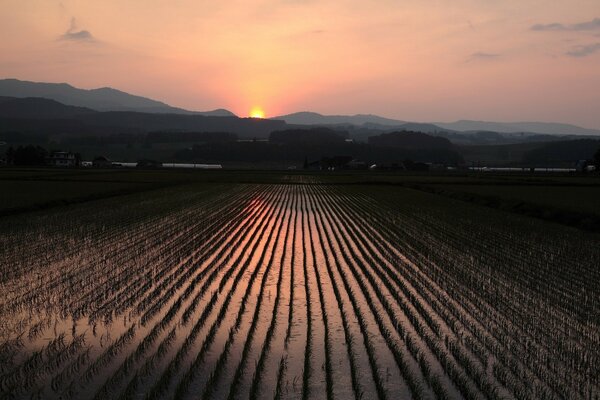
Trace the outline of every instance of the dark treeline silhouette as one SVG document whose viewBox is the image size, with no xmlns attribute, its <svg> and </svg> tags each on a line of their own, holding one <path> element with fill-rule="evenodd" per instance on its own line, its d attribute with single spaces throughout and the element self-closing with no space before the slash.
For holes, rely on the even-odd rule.
<svg viewBox="0 0 600 400">
<path fill-rule="evenodd" d="M 432 124 L 398 122 L 398 126 L 387 125 L 391 121 L 372 116 L 355 116 L 354 120 L 363 125 L 334 124 L 323 127 L 288 125 L 285 121 L 250 118 L 238 118 L 226 112 L 206 113 L 202 115 L 189 112 L 180 114 L 122 111 L 101 112 L 90 108 L 66 105 L 57 99 L 0 97 L 0 141 L 14 147 L 32 144 L 48 148 L 68 148 L 80 153 L 88 159 L 97 154 L 104 154 L 125 161 L 147 158 L 169 161 L 212 161 L 289 162 L 295 164 L 307 157 L 313 162 L 322 158 L 350 154 L 356 158 L 371 162 L 393 164 L 405 159 L 448 164 L 460 163 L 463 159 L 470 165 L 536 167 L 547 166 L 573 167 L 580 160 L 590 160 L 597 147 L 589 137 L 581 139 L 528 133 L 504 133 L 488 131 L 455 132 Z M 176 110 L 151 102 L 143 101 L 138 110 Z M 344 121 L 327 117 L 324 122 L 331 123 Z M 101 89 L 95 94 L 101 97 L 106 93 Z M 135 99 L 126 96 L 130 106 Z M 242 140 L 258 142 L 240 144 Z M 257 143 L 269 139 L 269 143 Z"/>
<path fill-rule="evenodd" d="M 267 138 L 270 132 L 283 129 L 287 126 L 284 121 L 252 118 L 240 118 L 233 116 L 222 116 L 191 114 L 177 114 L 122 111 L 109 111 L 101 112 L 81 107 L 70 106 L 51 100 L 40 98 L 20 98 L 0 97 L 0 133 L 15 132 L 30 134 L 83 136 L 92 135 L 129 134 L 143 134 L 154 131 L 176 131 L 231 132 L 246 138 Z"/>
<path fill-rule="evenodd" d="M 236 134 L 228 132 L 184 132 L 160 131 L 158 132 L 150 132 L 146 134 L 135 134 L 125 133 L 101 135 L 68 136 L 61 139 L 61 143 L 65 145 L 86 145 L 88 146 L 118 144 L 132 144 L 136 143 L 141 144 L 168 143 L 214 143 L 233 142 L 238 139 Z M 0 133 L 0 137 L 4 136 Z"/>
<path fill-rule="evenodd" d="M 269 137 L 269 141 L 274 144 L 287 145 L 327 145 L 344 143 L 349 136 L 347 131 L 341 131 L 328 128 L 310 128 L 308 129 L 292 129 L 272 132 Z"/>
<path fill-rule="evenodd" d="M 106 145 L 121 144 L 146 143 L 146 134 L 133 134 L 121 133 L 119 134 L 99 135 L 69 136 L 61 138 L 60 143 L 64 145 L 104 146 Z"/>
<path fill-rule="evenodd" d="M 230 132 L 185 132 L 162 131 L 158 132 L 151 132 L 146 135 L 145 141 L 151 143 L 173 143 L 184 142 L 207 143 L 216 143 L 233 142 L 238 139 L 238 135 Z"/>
<path fill-rule="evenodd" d="M 309 128 L 274 131 L 267 140 L 239 139 L 237 134 L 229 132 L 156 131 L 147 133 L 121 133 L 102 135 L 68 135 L 57 140 L 52 136 L 42 134 L 13 132 L 0 133 L 0 140 L 15 148 L 19 146 L 28 149 L 20 159 L 19 164 L 10 161 L 14 156 L 4 158 L 9 164 L 26 165 L 41 165 L 42 156 L 34 157 L 32 149 L 49 149 L 66 148 L 85 153 L 87 157 L 98 154 L 111 155 L 111 148 L 126 148 L 131 152 L 130 159 L 152 158 L 165 162 L 172 161 L 205 163 L 239 162 L 250 163 L 286 163 L 301 166 L 304 159 L 313 166 L 315 162 L 329 157 L 348 156 L 369 164 L 378 164 L 379 168 L 399 166 L 407 170 L 404 161 L 409 160 L 418 163 L 432 163 L 450 165 L 460 165 L 465 163 L 462 154 L 466 147 L 456 147 L 447 139 L 417 132 L 394 132 L 371 136 L 368 143 L 354 142 L 348 139 L 346 131 L 323 128 Z M 594 160 L 594 155 L 600 146 L 600 140 L 590 139 L 581 139 L 540 144 L 532 149 L 524 151 L 519 165 L 540 167 L 556 165 L 572 167 L 580 160 L 588 160 L 587 165 L 600 163 Z M 490 146 L 490 149 L 506 152 L 506 158 L 518 152 L 517 145 L 505 146 Z M 144 153 L 143 149 L 153 149 L 154 144 L 170 144 L 158 153 Z M 321 167 L 328 167 L 326 162 Z"/>
<path fill-rule="evenodd" d="M 429 139 L 440 139 L 412 132 L 400 133 L 407 136 L 415 135 L 423 141 L 418 146 L 404 147 L 400 144 L 391 147 L 385 144 L 377 145 L 347 141 L 344 137 L 344 133 L 324 128 L 314 129 L 300 130 L 296 129 L 284 131 L 273 132 L 269 141 L 244 141 L 196 144 L 190 148 L 181 150 L 175 154 L 175 158 L 180 161 L 192 162 L 219 162 L 232 161 L 255 162 L 288 162 L 297 164 L 306 158 L 310 163 L 328 157 L 344 155 L 371 163 L 398 163 L 404 160 L 408 159 L 418 162 L 440 163 L 450 165 L 456 165 L 462 163 L 462 156 L 443 138 L 444 145 L 440 145 L 438 141 L 434 140 L 435 146 L 430 148 L 427 143 Z"/>
<path fill-rule="evenodd" d="M 440 137 L 434 137 L 423 133 L 406 131 L 408 132 L 393 132 L 369 137 L 368 142 L 372 145 L 378 147 L 387 147 L 407 149 L 418 150 L 424 149 L 433 150 L 449 150 L 453 149 L 453 145 L 448 139 Z"/>
<path fill-rule="evenodd" d="M 529 164 L 546 165 L 552 165 L 562 162 L 582 160 L 592 160 L 596 152 L 600 147 L 600 140 L 592 139 L 581 139 L 577 140 L 566 141 L 547 143 L 539 148 L 527 152 L 524 156 L 524 161 Z"/>
<path fill-rule="evenodd" d="M 0 117 L 11 119 L 31 119 L 35 120 L 44 119 L 59 119 L 76 117 L 83 114 L 94 113 L 95 111 L 88 108 L 72 106 L 68 106 L 53 100 L 42 98 L 17 98 L 0 96 Z"/>
<path fill-rule="evenodd" d="M 25 166 L 38 166 L 45 165 L 48 154 L 47 150 L 40 146 L 28 145 L 26 146 L 20 146 L 15 149 L 11 146 L 6 152 L 6 161 L 8 165 Z"/>
</svg>

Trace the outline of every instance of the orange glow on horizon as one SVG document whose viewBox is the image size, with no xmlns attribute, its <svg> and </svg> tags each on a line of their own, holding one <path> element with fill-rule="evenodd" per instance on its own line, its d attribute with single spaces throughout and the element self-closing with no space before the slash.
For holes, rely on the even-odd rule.
<svg viewBox="0 0 600 400">
<path fill-rule="evenodd" d="M 256 106 L 252 108 L 252 109 L 250 112 L 250 117 L 253 118 L 265 118 L 265 113 L 263 109 L 259 107 Z"/>
<path fill-rule="evenodd" d="M 152 7 L 142 7 L 141 2 L 109 0 L 67 1 L 29 1 L 0 0 L 0 36 L 12 39 L 0 41 L 0 77 L 40 82 L 67 83 L 80 89 L 112 88 L 193 111 L 204 111 L 225 108 L 242 117 L 271 118 L 305 110 L 331 115 L 373 114 L 411 122 L 449 122 L 461 120 L 564 122 L 600 130 L 600 114 L 593 105 L 600 104 L 600 48 L 598 0 L 554 1 L 541 8 L 539 0 L 528 0 L 500 2 L 461 0 L 454 2 L 391 1 L 369 2 L 248 0 L 240 2 L 202 2 L 187 0 L 172 2 L 152 2 Z"/>
</svg>

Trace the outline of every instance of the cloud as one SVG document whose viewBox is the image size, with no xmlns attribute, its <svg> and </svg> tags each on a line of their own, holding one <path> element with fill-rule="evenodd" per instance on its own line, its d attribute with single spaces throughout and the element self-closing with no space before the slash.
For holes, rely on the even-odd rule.
<svg viewBox="0 0 600 400">
<path fill-rule="evenodd" d="M 499 55 L 501 54 L 488 53 L 479 51 L 474 53 L 470 55 L 468 61 L 483 60 L 491 60 L 496 59 L 501 56 Z"/>
<path fill-rule="evenodd" d="M 553 23 L 549 24 L 537 24 L 532 26 L 530 30 L 539 31 L 561 31 L 566 30 L 566 28 L 563 24 L 557 23 Z"/>
<path fill-rule="evenodd" d="M 600 30 L 600 18 L 596 18 L 592 20 L 585 22 L 565 25 L 560 23 L 540 24 L 533 25 L 530 30 L 537 31 L 581 31 Z"/>
<path fill-rule="evenodd" d="M 574 47 L 570 52 L 569 50 L 566 54 L 569 56 L 574 57 L 585 57 L 597 52 L 600 51 L 600 43 L 596 43 L 592 44 Z"/>
<path fill-rule="evenodd" d="M 78 30 L 76 19 L 73 17 L 71 20 L 69 29 L 62 35 L 60 36 L 60 40 L 70 41 L 87 42 L 96 42 L 96 40 L 92 34 L 87 30 Z"/>
</svg>

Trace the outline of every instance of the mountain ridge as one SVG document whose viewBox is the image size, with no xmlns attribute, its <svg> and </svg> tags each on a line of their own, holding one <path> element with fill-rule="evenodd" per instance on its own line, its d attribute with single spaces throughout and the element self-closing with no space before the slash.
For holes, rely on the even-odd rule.
<svg viewBox="0 0 600 400">
<path fill-rule="evenodd" d="M 413 122 L 370 114 L 338 115 L 327 115 L 309 111 L 302 111 L 270 118 L 270 120 L 281 120 L 291 125 L 316 125 L 327 126 L 344 125 L 377 130 L 416 130 L 428 133 L 450 132 L 473 133 L 484 131 L 515 134 L 524 133 L 559 135 L 600 136 L 600 129 L 590 129 L 570 124 L 545 122 L 495 122 L 464 119 L 452 122 Z M 136 112 L 154 114 L 198 115 L 220 117 L 237 117 L 231 112 L 222 108 L 204 112 L 195 112 L 172 106 L 160 101 L 128 93 L 114 88 L 104 87 L 93 89 L 79 89 L 67 83 L 49 83 L 26 81 L 10 78 L 0 80 L 0 96 L 20 98 L 43 98 L 56 101 L 68 106 L 81 107 L 97 111 Z"/>
<path fill-rule="evenodd" d="M 17 119 L 51 119 L 70 118 L 85 114 L 98 112 L 89 108 L 66 105 L 51 99 L 32 97 L 20 98 L 0 96 L 0 118 Z"/>
<path fill-rule="evenodd" d="M 545 122 L 494 122 L 470 120 L 460 120 L 453 122 L 411 122 L 403 120 L 393 119 L 370 114 L 340 115 L 328 115 L 307 111 L 303 111 L 270 118 L 285 121 L 289 124 L 304 125 L 342 125 L 346 124 L 367 127 L 371 126 L 378 127 L 405 129 L 420 127 L 427 127 L 428 131 L 433 132 L 434 130 L 464 132 L 488 131 L 504 133 L 531 133 L 561 135 L 600 135 L 600 130 L 580 127 L 572 124 Z"/>
<path fill-rule="evenodd" d="M 406 121 L 392 119 L 370 114 L 340 115 L 325 115 L 314 112 L 306 111 L 302 111 L 270 118 L 271 119 L 275 119 L 284 120 L 290 124 L 308 125 L 327 124 L 335 125 L 338 124 L 345 124 L 362 125 L 367 123 L 390 126 L 399 125 L 406 123 Z"/>
<path fill-rule="evenodd" d="M 464 132 L 475 131 L 491 131 L 503 133 L 518 133 L 522 132 L 541 133 L 559 135 L 600 135 L 600 129 L 595 129 L 585 128 L 571 124 L 551 122 L 533 122 L 529 121 L 511 122 L 501 122 L 470 120 L 459 120 L 457 121 L 448 123 L 440 122 L 434 122 L 434 124 L 443 128 Z"/>
<path fill-rule="evenodd" d="M 52 83 L 25 81 L 12 78 L 0 79 L 0 96 L 14 97 L 19 98 L 36 97 L 50 99 L 71 106 L 85 107 L 98 111 L 130 111 L 152 113 L 164 113 L 198 115 L 215 116 L 236 116 L 230 111 L 223 109 L 201 112 L 191 111 L 169 105 L 163 102 L 129 93 L 109 87 L 104 87 L 93 89 L 81 89 L 66 83 Z"/>
<path fill-rule="evenodd" d="M 13 133 L 55 135 L 91 135 L 136 134 L 159 131 L 218 132 L 229 132 L 237 134 L 242 138 L 266 138 L 272 131 L 285 128 L 285 122 L 265 119 L 241 118 L 234 116 L 217 116 L 197 114 L 153 113 L 134 111 L 97 111 L 87 108 L 66 105 L 51 99 L 41 98 L 15 98 L 0 96 L 0 133 Z"/>
</svg>

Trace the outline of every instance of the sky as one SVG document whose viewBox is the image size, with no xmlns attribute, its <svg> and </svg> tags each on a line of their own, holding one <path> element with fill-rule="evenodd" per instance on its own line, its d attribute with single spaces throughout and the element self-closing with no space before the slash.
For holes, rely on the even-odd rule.
<svg viewBox="0 0 600 400">
<path fill-rule="evenodd" d="M 79 88 L 112 87 L 192 110 L 226 108 L 243 117 L 258 107 L 269 117 L 299 111 L 314 111 L 326 114 L 375 114 L 409 121 L 448 122 L 461 119 L 500 121 L 538 121 L 571 123 L 590 128 L 600 128 L 600 0 L 395 0 L 241 0 L 237 1 L 175 0 L 0 0 L 0 77 L 47 82 L 67 82 Z"/>
</svg>

